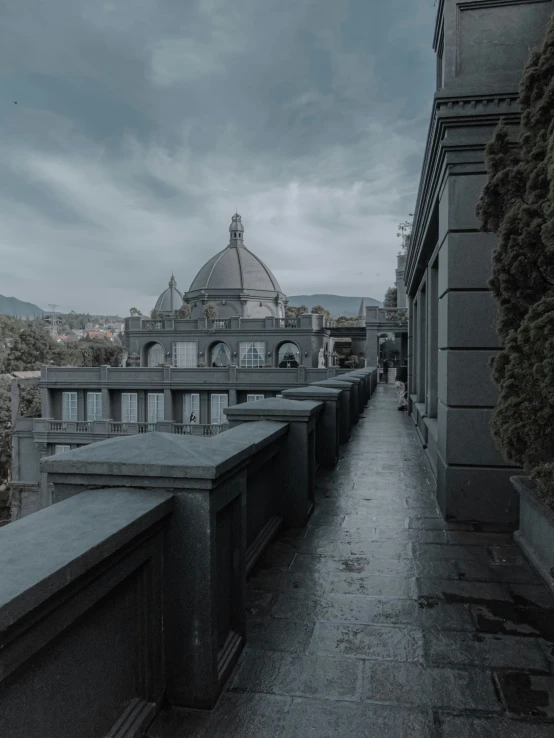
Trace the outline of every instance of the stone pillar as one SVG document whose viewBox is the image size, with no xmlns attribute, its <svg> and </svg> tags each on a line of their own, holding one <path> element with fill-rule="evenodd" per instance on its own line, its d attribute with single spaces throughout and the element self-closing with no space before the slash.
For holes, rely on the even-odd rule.
<svg viewBox="0 0 554 738">
<path fill-rule="evenodd" d="M 285 399 L 298 400 L 309 400 L 324 403 L 324 409 L 317 427 L 318 460 L 321 466 L 332 469 L 337 463 L 339 454 L 340 414 L 339 398 L 341 393 L 339 389 L 310 385 L 305 387 L 286 389 L 282 394 Z"/>
<path fill-rule="evenodd" d="M 272 398 L 254 403 L 240 404 L 225 410 L 231 429 L 242 423 L 263 420 L 269 420 L 289 423 L 289 432 L 286 439 L 285 462 L 285 481 L 283 489 L 284 515 L 285 523 L 292 526 L 302 526 L 306 524 L 314 507 L 315 489 L 315 430 L 317 419 L 324 409 L 323 403 L 310 401 L 299 402 L 282 398 Z"/>
<path fill-rule="evenodd" d="M 111 406 L 111 396 L 109 388 L 102 388 L 101 392 L 102 396 L 102 420 L 108 420 L 112 419 Z"/>
<path fill-rule="evenodd" d="M 228 391 L 228 402 L 229 406 L 232 406 L 237 405 L 237 392 L 236 388 L 230 388 Z"/>
<path fill-rule="evenodd" d="M 328 379 L 315 382 L 310 386 L 320 386 L 340 390 L 339 399 L 339 440 L 340 444 L 348 443 L 351 433 L 351 427 L 352 423 L 351 418 L 351 384 L 347 382 L 340 382 L 339 380 Z"/>
<path fill-rule="evenodd" d="M 178 436 L 154 432 L 108 440 L 100 444 L 91 444 L 56 457 L 43 460 L 41 467 L 54 484 L 55 500 L 60 501 L 91 488 L 140 488 L 174 494 L 174 510 L 167 529 L 164 554 L 164 623 L 166 694 L 172 704 L 198 708 L 213 707 L 244 646 L 246 634 L 246 574 L 247 468 L 252 458 L 273 450 L 281 453 L 288 429 L 285 423 L 250 423 L 214 437 Z M 278 478 L 273 489 L 254 489 L 259 494 L 265 492 L 280 501 L 283 485 Z M 301 404 L 289 401 L 295 408 Z"/>
<path fill-rule="evenodd" d="M 46 387 L 42 387 L 40 391 L 41 391 L 41 417 L 46 418 L 50 418 L 52 410 L 51 407 L 51 391 Z"/>
<path fill-rule="evenodd" d="M 366 346 L 366 358 L 368 366 L 377 366 L 378 362 L 378 347 L 379 337 L 378 339 L 379 331 L 375 328 L 366 327 L 366 332 L 367 337 Z"/>
<path fill-rule="evenodd" d="M 363 384 L 363 380 L 362 377 L 358 376 L 351 372 L 339 376 L 340 381 L 345 381 L 355 385 L 354 393 L 355 393 L 358 411 L 357 414 L 357 419 L 362 414 L 365 407 L 365 401 Z"/>
<path fill-rule="evenodd" d="M 172 390 L 168 388 L 164 388 L 164 421 L 173 421 L 173 401 Z"/>
<path fill-rule="evenodd" d="M 77 420 L 82 421 L 86 419 L 85 406 L 85 390 L 81 389 L 77 389 Z"/>
<path fill-rule="evenodd" d="M 210 424 L 211 420 L 210 414 L 211 410 L 210 405 L 210 393 L 206 391 L 200 391 L 200 417 L 197 421 L 201 424 Z"/>
</svg>

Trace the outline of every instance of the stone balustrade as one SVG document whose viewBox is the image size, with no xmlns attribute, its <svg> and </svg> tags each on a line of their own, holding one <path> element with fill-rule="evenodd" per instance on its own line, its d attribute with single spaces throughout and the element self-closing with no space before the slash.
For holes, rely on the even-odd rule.
<svg viewBox="0 0 554 738">
<path fill-rule="evenodd" d="M 281 526 L 304 526 L 313 510 L 316 468 L 336 464 L 339 442 L 349 438 L 352 424 L 369 399 L 375 376 L 375 368 L 343 373 L 329 388 L 316 384 L 287 391 L 284 396 L 226 408 L 229 430 L 209 438 L 176 431 L 173 422 L 147 433 L 121 434 L 41 461 L 53 487 L 53 505 L 0 529 L 0 687 L 2 702 L 0 733 L 11 738 L 71 738 L 140 737 L 165 697 L 172 703 L 197 708 L 213 707 L 246 642 L 246 576 Z"/>
</svg>

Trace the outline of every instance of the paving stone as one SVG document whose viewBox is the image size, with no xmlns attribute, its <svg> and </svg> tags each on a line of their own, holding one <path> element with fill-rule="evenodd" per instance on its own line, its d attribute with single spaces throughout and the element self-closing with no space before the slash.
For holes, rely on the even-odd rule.
<svg viewBox="0 0 554 738">
<path fill-rule="evenodd" d="M 429 738 L 435 735 L 431 717 L 428 712 L 381 705 L 367 704 L 360 705 L 316 700 L 293 700 L 285 726 L 285 735 L 289 738 L 336 738 L 344 736 L 350 738 L 371 738 L 375 736 L 382 738 Z"/>
<path fill-rule="evenodd" d="M 486 671 L 443 668 L 431 668 L 412 663 L 382 663 L 366 662 L 364 674 L 364 686 L 363 699 L 390 702 L 426 708 L 440 708 L 452 710 L 461 710 L 502 711 L 502 705 L 497 696 L 493 682 L 492 674 Z"/>
<path fill-rule="evenodd" d="M 424 631 L 425 650 L 428 661 L 431 665 L 441 665 L 480 666 L 484 668 L 528 669 L 549 672 L 550 668 L 546 656 L 537 639 L 506 636 L 497 636 L 443 631 L 431 633 Z"/>
<path fill-rule="evenodd" d="M 554 719 L 554 677 L 532 674 L 527 674 L 523 672 L 499 672 L 496 676 L 510 715 L 520 717 L 537 717 Z"/>
<path fill-rule="evenodd" d="M 351 543 L 342 543 L 336 544 L 335 552 L 337 556 L 341 557 L 346 556 L 365 556 L 372 559 L 382 558 L 389 559 L 413 559 L 411 542 L 385 541 L 355 541 Z"/>
<path fill-rule="evenodd" d="M 161 712 L 150 727 L 147 734 L 147 738 L 184 738 L 205 738 L 207 732 L 205 732 L 208 722 L 211 718 L 211 713 L 203 710 L 190 710 L 167 705 Z"/>
<path fill-rule="evenodd" d="M 246 596 L 246 607 L 247 615 L 256 616 L 261 616 L 268 615 L 271 611 L 275 601 L 275 596 L 273 593 L 257 591 L 248 589 Z"/>
<path fill-rule="evenodd" d="M 418 594 L 423 597 L 437 597 L 451 603 L 474 604 L 479 604 L 483 601 L 490 600 L 504 600 L 510 603 L 513 599 L 507 585 L 499 583 L 458 581 L 439 578 L 421 577 L 417 579 Z"/>
<path fill-rule="evenodd" d="M 396 577 L 401 576 L 415 576 L 415 567 L 413 561 L 403 558 L 396 559 L 376 558 L 370 558 L 362 556 L 328 557 L 316 557 L 304 554 L 298 554 L 290 566 L 290 571 L 318 571 L 344 573 L 367 574 Z"/>
<path fill-rule="evenodd" d="M 291 654 L 252 650 L 247 652 L 237 668 L 229 686 L 230 691 L 259 692 L 286 695 L 317 697 L 336 700 L 359 700 L 361 696 L 363 662 L 354 659 L 336 658 L 315 654 Z"/>
<path fill-rule="evenodd" d="M 493 718 L 483 719 L 461 716 L 441 715 L 440 718 L 442 734 L 442 738 L 552 738 L 553 732 L 552 725 L 540 725 L 505 719 L 497 719 Z"/>
<path fill-rule="evenodd" d="M 414 556 L 421 561 L 438 559 L 459 560 L 476 560 L 488 563 L 490 559 L 488 550 L 486 546 L 479 546 L 471 545 L 465 546 L 449 544 L 445 540 L 438 543 L 418 543 L 414 545 Z"/>
<path fill-rule="evenodd" d="M 409 599 L 366 597 L 343 595 L 327 595 L 319 597 L 311 597 L 305 594 L 290 593 L 278 595 L 272 614 L 276 618 L 291 618 L 311 623 L 316 621 L 353 623 L 360 624 L 389 624 L 418 626 L 421 618 L 420 609 L 416 601 Z M 474 628 L 471 619 L 467 614 L 470 629 Z"/>
<path fill-rule="evenodd" d="M 313 632 L 313 624 L 289 619 L 276 619 L 268 617 L 249 617 L 247 621 L 247 646 L 252 648 L 276 651 L 285 651 L 295 653 L 299 653 L 306 650 Z"/>
<path fill-rule="evenodd" d="M 309 651 L 323 654 L 348 656 L 358 658 L 377 660 L 423 662 L 423 639 L 421 630 L 407 626 L 386 626 L 358 625 L 327 623 L 317 623 L 309 647 Z"/>
<path fill-rule="evenodd" d="M 481 545 L 490 546 L 491 544 L 508 545 L 513 541 L 513 535 L 509 533 L 471 532 L 452 530 L 447 530 L 447 538 L 449 543 L 465 545 Z"/>
<path fill-rule="evenodd" d="M 528 565 L 499 565 L 489 564 L 479 561 L 464 560 L 457 562 L 458 578 L 466 580 L 513 583 L 519 583 L 524 584 L 536 581 L 540 583 L 538 576 Z"/>
</svg>

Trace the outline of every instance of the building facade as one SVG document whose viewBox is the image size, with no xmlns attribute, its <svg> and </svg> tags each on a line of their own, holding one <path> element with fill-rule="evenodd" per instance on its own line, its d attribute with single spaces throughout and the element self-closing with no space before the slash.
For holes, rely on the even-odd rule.
<svg viewBox="0 0 554 738">
<path fill-rule="evenodd" d="M 475 210 L 486 180 L 484 149 L 501 117 L 516 133 L 519 120 L 518 85 L 531 48 L 541 43 L 546 25 L 554 9 L 552 0 L 440 0 L 433 45 L 437 60 L 437 83 L 405 272 L 410 321 L 409 363 L 410 411 L 436 477 L 438 502 L 447 519 L 512 522 L 517 519 L 517 500 L 508 479 L 515 471 L 507 465 L 495 445 L 488 427 L 498 394 L 490 376 L 489 359 L 500 348 L 495 326 L 496 305 L 488 286 L 495 235 L 480 232 Z"/>
</svg>

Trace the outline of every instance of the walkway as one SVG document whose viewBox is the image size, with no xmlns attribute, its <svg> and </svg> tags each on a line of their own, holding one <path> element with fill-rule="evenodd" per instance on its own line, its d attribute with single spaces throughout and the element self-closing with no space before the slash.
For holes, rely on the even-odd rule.
<svg viewBox="0 0 554 738">
<path fill-rule="evenodd" d="M 429 471 L 410 418 L 396 410 L 393 387 L 379 387 L 335 470 L 318 480 L 318 507 L 307 529 L 290 532 L 277 539 L 249 583 L 249 641 L 235 672 L 212 714 L 175 709 L 164 712 L 150 732 L 149 738 L 372 738 L 552 738 L 554 734 L 554 601 L 507 534 L 443 522 L 436 508 Z"/>
</svg>

